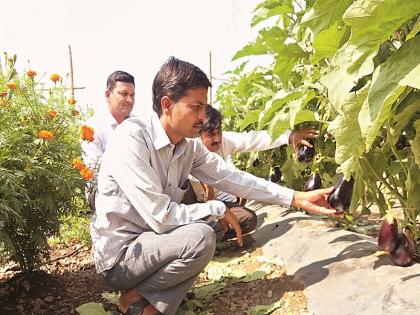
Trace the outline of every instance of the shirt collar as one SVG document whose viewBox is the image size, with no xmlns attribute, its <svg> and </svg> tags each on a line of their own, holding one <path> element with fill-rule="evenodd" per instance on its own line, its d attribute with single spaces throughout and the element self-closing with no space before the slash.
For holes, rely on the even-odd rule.
<svg viewBox="0 0 420 315">
<path fill-rule="evenodd" d="M 159 150 L 164 147 L 170 145 L 173 149 L 175 146 L 170 141 L 170 140 L 165 131 L 157 114 L 153 112 L 151 119 L 151 128 L 153 143 L 155 150 Z M 176 151 L 182 151 L 185 149 L 186 143 L 186 139 L 184 138 L 177 144 L 178 150 Z"/>
<path fill-rule="evenodd" d="M 153 144 L 156 150 L 159 150 L 164 147 L 171 144 L 171 143 L 163 127 L 157 114 L 153 113 L 151 117 L 151 130 L 152 134 Z"/>
<path fill-rule="evenodd" d="M 119 124 L 111 113 L 109 109 L 107 107 L 105 110 L 101 110 L 100 114 L 101 118 L 102 119 L 103 119 L 106 124 L 114 129 L 119 125 Z M 126 119 L 131 118 L 129 117 L 134 117 L 134 114 L 133 116 L 131 112 L 128 117 Z"/>
</svg>

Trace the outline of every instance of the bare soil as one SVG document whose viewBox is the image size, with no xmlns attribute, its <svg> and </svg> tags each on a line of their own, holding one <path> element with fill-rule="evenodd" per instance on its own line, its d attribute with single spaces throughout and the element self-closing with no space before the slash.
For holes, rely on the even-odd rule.
<svg viewBox="0 0 420 315">
<path fill-rule="evenodd" d="M 101 293 L 114 291 L 96 274 L 90 249 L 77 244 L 66 246 L 61 244 L 53 248 L 51 262 L 39 271 L 26 275 L 19 272 L 17 266 L 7 261 L 2 261 L 0 267 L 0 313 L 5 315 L 10 314 L 77 314 L 75 309 L 82 304 L 90 302 L 102 303 L 107 311 L 116 311 L 117 307 L 103 298 Z M 292 276 L 287 276 L 281 267 L 266 278 L 246 283 L 228 283 L 222 293 L 215 296 L 203 312 L 211 312 L 215 314 L 248 314 L 252 307 L 258 305 L 269 305 L 281 300 L 281 308 L 276 310 L 272 314 L 306 314 L 306 299 L 303 293 L 303 286 L 295 281 Z M 233 243 L 227 243 L 222 250 L 218 250 L 216 256 L 237 257 L 241 255 L 260 255 L 260 249 L 252 247 L 252 241 L 247 243 L 243 250 L 239 250 Z M 241 267 L 251 270 L 256 267 L 245 263 Z M 197 283 L 203 280 L 200 276 Z"/>
</svg>

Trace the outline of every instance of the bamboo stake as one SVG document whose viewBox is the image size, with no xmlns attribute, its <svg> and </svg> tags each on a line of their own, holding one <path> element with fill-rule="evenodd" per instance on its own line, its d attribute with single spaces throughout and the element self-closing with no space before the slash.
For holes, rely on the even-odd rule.
<svg viewBox="0 0 420 315">
<path fill-rule="evenodd" d="M 73 71 L 73 67 L 72 54 L 71 47 L 72 46 L 68 45 L 69 56 L 70 68 L 70 83 L 71 97 L 74 98 L 74 82 Z"/>
</svg>

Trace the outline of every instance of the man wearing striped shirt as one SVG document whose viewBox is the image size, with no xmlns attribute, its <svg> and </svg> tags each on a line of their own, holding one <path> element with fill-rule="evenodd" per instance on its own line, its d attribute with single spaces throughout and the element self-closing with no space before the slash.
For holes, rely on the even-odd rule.
<svg viewBox="0 0 420 315">
<path fill-rule="evenodd" d="M 243 197 L 247 197 L 268 203 L 299 207 L 313 213 L 334 215 L 336 211 L 326 208 L 326 196 L 334 188 L 305 192 L 294 191 L 241 171 L 229 167 L 221 157 L 207 150 L 198 138 L 205 116 L 208 89 L 211 85 L 203 71 L 191 64 L 172 57 L 161 68 L 153 81 L 153 107 L 155 113 L 147 123 L 135 118 L 128 118 L 113 132 L 104 154 L 98 176 L 98 192 L 96 200 L 96 209 L 91 225 L 96 270 L 112 288 L 123 291 L 119 301 L 119 310 L 126 314 L 174 314 L 198 275 L 213 257 L 217 238 L 212 227 L 206 223 L 216 221 L 226 230 L 230 224 L 236 232 L 238 246 L 242 246 L 242 232 L 236 218 L 223 202 L 216 200 L 188 205 L 181 203 L 189 174 L 218 189 Z"/>
</svg>

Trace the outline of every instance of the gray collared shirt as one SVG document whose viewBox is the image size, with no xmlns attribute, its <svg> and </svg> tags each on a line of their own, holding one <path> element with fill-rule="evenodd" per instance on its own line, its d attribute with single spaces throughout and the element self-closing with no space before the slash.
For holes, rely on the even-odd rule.
<svg viewBox="0 0 420 315">
<path fill-rule="evenodd" d="M 92 239 L 94 244 L 96 269 L 98 273 L 111 268 L 116 262 L 133 239 L 143 232 L 152 230 L 157 233 L 164 233 L 179 226 L 199 221 L 206 217 L 211 221 L 223 216 L 226 207 L 221 201 L 215 200 L 190 205 L 180 204 L 187 187 L 184 187 L 189 174 L 201 181 L 221 190 L 232 193 L 237 196 L 274 204 L 290 205 L 293 197 L 294 191 L 238 170 L 230 166 L 218 155 L 208 151 L 199 139 L 183 139 L 176 145 L 171 144 L 157 116 L 153 115 L 149 122 L 145 123 L 137 118 L 128 118 L 113 132 L 104 155 L 98 177 L 98 193 L 96 199 L 96 211 L 92 219 L 91 228 Z"/>
</svg>

